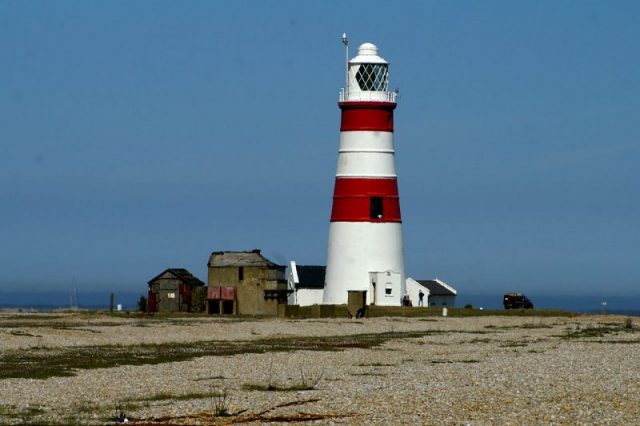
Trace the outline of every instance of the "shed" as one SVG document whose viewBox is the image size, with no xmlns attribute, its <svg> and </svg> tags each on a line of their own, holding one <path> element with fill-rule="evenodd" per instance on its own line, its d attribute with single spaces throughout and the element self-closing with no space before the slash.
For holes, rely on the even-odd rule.
<svg viewBox="0 0 640 426">
<path fill-rule="evenodd" d="M 406 285 L 407 292 L 412 302 L 413 306 L 418 306 L 419 297 L 418 295 L 421 290 L 424 294 L 424 306 L 443 306 L 454 307 L 457 291 L 447 283 L 437 278 L 426 280 L 416 280 L 412 278 L 406 278 Z"/>
<path fill-rule="evenodd" d="M 278 305 L 287 303 L 287 296 L 289 292 L 287 288 L 287 282 L 284 277 L 285 266 L 276 264 L 262 255 L 259 249 L 248 251 L 220 251 L 212 252 L 208 264 L 208 283 L 209 287 L 208 298 L 209 313 L 232 313 L 250 315 L 278 315 Z"/>
<path fill-rule="evenodd" d="M 291 261 L 289 267 L 289 272 L 288 276 L 289 288 L 294 291 L 289 297 L 289 303 L 301 306 L 307 306 L 317 304 L 322 304 L 325 281 L 326 266 L 316 265 L 297 265 L 295 261 Z"/>
<path fill-rule="evenodd" d="M 148 282 L 147 312 L 191 312 L 192 291 L 196 288 L 205 286 L 205 283 L 200 280 L 184 268 L 168 268 Z"/>
</svg>

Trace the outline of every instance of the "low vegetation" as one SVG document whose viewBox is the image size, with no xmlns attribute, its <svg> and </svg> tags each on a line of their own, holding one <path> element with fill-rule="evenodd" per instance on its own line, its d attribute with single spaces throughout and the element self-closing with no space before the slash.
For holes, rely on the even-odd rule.
<svg viewBox="0 0 640 426">
<path fill-rule="evenodd" d="M 518 341 L 513 340 L 509 341 L 506 341 L 499 344 L 500 347 L 505 347 L 509 348 L 516 347 L 524 347 L 528 346 L 528 342 L 526 341 Z"/>
<path fill-rule="evenodd" d="M 478 363 L 482 362 L 480 360 L 472 359 L 465 359 L 461 360 L 432 360 L 431 363 L 434 364 L 443 364 L 462 363 Z"/>
<path fill-rule="evenodd" d="M 38 418 L 47 412 L 44 408 L 37 406 L 30 406 L 21 409 L 17 407 L 9 405 L 0 405 L 0 418 L 2 418 L 14 421 L 20 424 L 27 424 L 34 425 L 43 424 L 38 421 Z"/>
<path fill-rule="evenodd" d="M 527 323 L 520 325 L 510 325 L 502 326 L 488 325 L 483 328 L 490 329 L 500 330 L 517 329 L 549 329 L 555 326 L 553 324 L 549 324 L 537 323 L 539 324 L 531 323 Z"/>
<path fill-rule="evenodd" d="M 454 308 L 448 307 L 446 316 L 453 317 L 497 316 L 522 317 L 572 317 L 580 315 L 572 312 L 560 310 L 532 309 L 488 309 L 466 308 Z M 367 309 L 367 317 L 433 317 L 442 316 L 443 312 L 443 307 L 417 307 L 369 306 Z"/>
<path fill-rule="evenodd" d="M 631 318 L 627 318 L 623 323 L 601 323 L 597 326 L 589 325 L 585 327 L 581 327 L 578 325 L 575 329 L 569 328 L 566 330 L 565 334 L 558 336 L 566 340 L 570 339 L 593 338 L 600 338 L 611 334 L 616 335 L 623 333 L 635 333 L 636 331 L 633 325 L 633 321 Z"/>
<path fill-rule="evenodd" d="M 163 392 L 137 399 L 132 400 L 135 401 L 147 402 L 158 401 L 170 401 L 191 400 L 196 399 L 211 398 L 217 392 L 192 392 L 184 394 L 177 394 L 173 393 Z"/>
<path fill-rule="evenodd" d="M 375 371 L 377 372 L 362 372 L 350 373 L 351 376 L 369 376 L 376 377 L 374 376 L 383 377 L 389 375 L 386 373 Z"/>
<path fill-rule="evenodd" d="M 278 384 L 248 383 L 243 385 L 242 390 L 255 391 L 307 391 L 315 389 L 315 384 L 307 384 L 303 382 L 298 383 L 286 384 Z"/>
<path fill-rule="evenodd" d="M 438 332 L 433 331 L 391 332 L 375 334 L 361 334 L 345 336 L 301 337 L 270 338 L 247 341 L 199 341 L 186 345 L 178 343 L 145 344 L 124 346 L 110 345 L 71 347 L 57 349 L 33 348 L 28 351 L 16 351 L 3 354 L 0 358 L 0 378 L 26 378 L 43 379 L 56 376 L 73 376 L 76 369 L 85 369 L 106 368 L 124 365 L 156 364 L 188 360 L 196 357 L 209 356 L 225 356 L 248 353 L 282 352 L 304 350 L 329 351 L 357 348 L 373 348 L 393 339 L 417 338 Z"/>
<path fill-rule="evenodd" d="M 397 364 L 390 363 L 376 362 L 373 362 L 369 363 L 362 363 L 356 364 L 356 366 L 367 367 L 379 367 L 396 366 Z"/>
</svg>

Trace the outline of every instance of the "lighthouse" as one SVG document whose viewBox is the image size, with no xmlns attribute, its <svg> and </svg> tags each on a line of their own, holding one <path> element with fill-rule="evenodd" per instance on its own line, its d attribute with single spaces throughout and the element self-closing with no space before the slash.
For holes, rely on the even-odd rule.
<svg viewBox="0 0 640 426">
<path fill-rule="evenodd" d="M 346 86 L 340 93 L 339 105 L 341 113 L 339 152 L 328 238 L 328 251 L 323 304 L 347 304 L 348 292 L 363 292 L 367 304 L 394 306 L 401 305 L 405 289 L 402 231 L 393 136 L 394 125 L 393 114 L 396 107 L 396 92 L 388 90 L 388 62 L 378 54 L 378 49 L 373 43 L 365 43 L 359 46 L 357 57 L 347 60 Z M 345 35 L 342 41 L 348 46 Z"/>
</svg>

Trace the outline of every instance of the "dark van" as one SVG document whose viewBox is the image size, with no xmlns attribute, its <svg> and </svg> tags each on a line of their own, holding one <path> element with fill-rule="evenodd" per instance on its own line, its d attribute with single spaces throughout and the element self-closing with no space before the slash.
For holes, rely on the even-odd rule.
<svg viewBox="0 0 640 426">
<path fill-rule="evenodd" d="M 504 309 L 533 309 L 534 306 L 530 299 L 525 295 L 521 293 L 506 293 L 503 299 Z"/>
</svg>

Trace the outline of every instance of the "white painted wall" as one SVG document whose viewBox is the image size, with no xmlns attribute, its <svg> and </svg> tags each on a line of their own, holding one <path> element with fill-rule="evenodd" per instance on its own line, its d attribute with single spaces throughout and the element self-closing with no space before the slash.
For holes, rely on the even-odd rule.
<svg viewBox="0 0 640 426">
<path fill-rule="evenodd" d="M 370 290 L 367 295 L 370 296 L 367 303 L 371 304 L 375 303 L 376 306 L 397 306 L 401 304 L 402 295 L 404 295 L 402 283 L 402 277 L 400 273 L 389 271 L 385 271 L 383 272 L 370 272 Z M 372 297 L 375 292 L 375 299 Z"/>
<path fill-rule="evenodd" d="M 418 295 L 420 290 L 422 290 L 424 294 L 423 302 L 423 306 L 428 306 L 429 293 L 428 289 L 424 287 L 411 277 L 407 277 L 406 282 L 406 290 L 411 300 L 413 306 L 418 307 L 419 297 Z"/>
<path fill-rule="evenodd" d="M 296 294 L 297 304 L 300 306 L 308 306 L 323 303 L 323 289 L 297 289 Z"/>
</svg>

